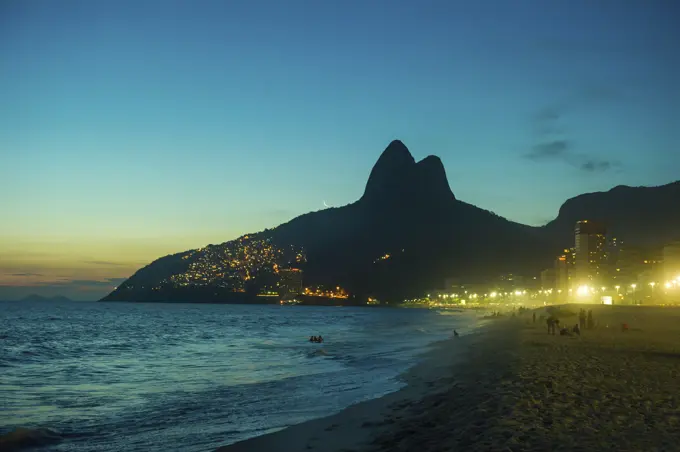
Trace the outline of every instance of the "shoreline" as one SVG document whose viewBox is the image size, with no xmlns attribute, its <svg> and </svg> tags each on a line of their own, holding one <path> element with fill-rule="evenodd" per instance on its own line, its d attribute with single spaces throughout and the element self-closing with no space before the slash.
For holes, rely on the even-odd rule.
<svg viewBox="0 0 680 452">
<path fill-rule="evenodd" d="M 478 318 L 477 323 L 470 332 L 459 337 L 452 337 L 432 343 L 432 348 L 423 354 L 419 360 L 410 368 L 397 377 L 406 384 L 396 391 L 380 397 L 353 404 L 337 413 L 290 426 L 280 430 L 219 447 L 215 452 L 241 452 L 261 450 L 271 452 L 315 451 L 336 452 L 354 450 L 365 447 L 380 432 L 386 429 L 397 420 L 390 415 L 399 407 L 405 408 L 414 404 L 423 398 L 440 392 L 448 388 L 450 371 L 453 367 L 464 362 L 468 351 L 488 334 L 492 321 Z"/>
<path fill-rule="evenodd" d="M 404 375 L 406 387 L 383 397 L 353 405 L 335 415 L 292 426 L 280 431 L 218 448 L 222 452 L 270 451 L 275 452 L 319 451 L 335 452 L 442 451 L 503 451 L 676 450 L 680 413 L 680 308 L 645 306 L 562 305 L 553 307 L 564 325 L 571 326 L 578 322 L 578 309 L 593 309 L 596 327 L 582 331 L 580 335 L 549 335 L 544 321 L 533 322 L 530 311 L 519 317 L 491 320 L 472 334 L 442 341 Z M 537 317 L 548 313 L 540 308 Z"/>
</svg>

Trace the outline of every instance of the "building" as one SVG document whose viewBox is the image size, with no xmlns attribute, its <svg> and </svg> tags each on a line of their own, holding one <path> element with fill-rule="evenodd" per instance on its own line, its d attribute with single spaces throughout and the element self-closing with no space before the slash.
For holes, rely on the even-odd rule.
<svg viewBox="0 0 680 452">
<path fill-rule="evenodd" d="M 666 245 L 663 249 L 663 276 L 664 282 L 675 283 L 680 283 L 680 240 Z"/>
<path fill-rule="evenodd" d="M 556 272 L 555 268 L 549 268 L 543 270 L 540 275 L 541 277 L 541 289 L 545 291 L 546 290 L 551 290 L 556 288 Z"/>
<path fill-rule="evenodd" d="M 557 257 L 554 270 L 555 278 L 555 288 L 558 294 L 563 294 L 566 296 L 570 287 L 570 280 L 573 268 L 573 252 L 569 249 L 565 249 L 563 254 Z"/>
<path fill-rule="evenodd" d="M 279 272 L 280 278 L 278 286 L 278 293 L 280 297 L 293 296 L 301 294 L 303 291 L 303 274 L 302 270 L 295 268 L 289 268 L 287 269 L 281 269 Z"/>
<path fill-rule="evenodd" d="M 500 276 L 497 282 L 498 289 L 503 292 L 512 292 L 519 289 L 523 289 L 525 284 L 524 279 L 522 276 L 511 273 L 507 273 Z"/>
<path fill-rule="evenodd" d="M 621 254 L 624 247 L 623 241 L 620 240 L 615 237 L 607 238 L 606 249 L 605 247 L 606 257 L 605 269 L 606 275 L 606 281 L 604 281 L 606 286 L 614 286 L 618 284 L 617 277 L 618 279 L 617 269 Z"/>
<path fill-rule="evenodd" d="M 575 231 L 574 277 L 571 285 L 579 287 L 585 285 L 591 287 L 601 287 L 606 281 L 607 269 L 606 264 L 607 260 L 606 251 L 606 229 L 604 225 L 600 223 L 586 220 L 576 222 Z"/>
</svg>

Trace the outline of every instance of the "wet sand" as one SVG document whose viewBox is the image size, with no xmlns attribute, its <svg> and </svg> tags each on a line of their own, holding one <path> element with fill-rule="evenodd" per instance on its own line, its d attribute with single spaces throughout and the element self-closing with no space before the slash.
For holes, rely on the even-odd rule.
<svg viewBox="0 0 680 452">
<path fill-rule="evenodd" d="M 439 344 L 426 360 L 406 375 L 408 387 L 382 398 L 353 406 L 334 416 L 305 423 L 271 434 L 225 447 L 220 451 L 440 451 L 463 450 L 470 451 L 579 450 L 655 451 L 680 450 L 678 431 L 680 427 L 680 308 L 588 306 L 594 310 L 596 328 L 572 337 L 548 335 L 544 322 L 531 323 L 530 316 L 492 320 L 483 333 L 452 339 Z M 577 312 L 579 306 L 563 307 L 562 325 L 572 325 L 578 322 L 578 317 L 567 315 L 569 310 Z M 623 322 L 629 323 L 629 331 L 620 331 Z"/>
</svg>

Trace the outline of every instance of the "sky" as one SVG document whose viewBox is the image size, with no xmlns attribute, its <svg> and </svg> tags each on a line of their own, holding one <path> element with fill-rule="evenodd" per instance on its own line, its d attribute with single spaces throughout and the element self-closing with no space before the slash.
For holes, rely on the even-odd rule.
<svg viewBox="0 0 680 452">
<path fill-rule="evenodd" d="M 227 240 L 285 222 L 304 212 L 351 203 L 360 197 L 373 164 L 391 139 L 402 139 L 418 161 L 431 153 L 442 158 L 455 197 L 519 222 L 538 226 L 554 218 L 564 200 L 585 192 L 607 190 L 617 185 L 660 185 L 680 179 L 680 51 L 680 1 L 560 0 L 389 1 L 385 0 L 75 1 L 3 0 L 0 9 L 0 300 L 34 293 L 98 299 L 139 268 L 160 256 Z"/>
</svg>

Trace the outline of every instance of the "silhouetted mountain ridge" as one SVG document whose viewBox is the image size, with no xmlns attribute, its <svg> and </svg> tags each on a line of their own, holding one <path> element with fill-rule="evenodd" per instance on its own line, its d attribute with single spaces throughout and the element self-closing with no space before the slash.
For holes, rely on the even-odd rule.
<svg viewBox="0 0 680 452">
<path fill-rule="evenodd" d="M 440 286 L 445 277 L 457 277 L 466 281 L 487 281 L 507 272 L 534 275 L 551 265 L 558 251 L 573 244 L 574 223 L 581 219 L 603 220 L 624 239 L 640 234 L 654 242 L 679 237 L 680 209 L 669 213 L 669 206 L 680 204 L 680 184 L 638 188 L 619 186 L 607 192 L 581 195 L 565 202 L 557 218 L 544 227 L 533 227 L 520 224 L 456 199 L 450 187 L 443 164 L 437 156 L 429 156 L 417 163 L 403 142 L 396 140 L 388 145 L 371 170 L 363 195 L 358 201 L 344 206 L 307 213 L 277 227 L 221 244 L 164 257 L 142 269 L 105 299 L 114 300 L 178 298 L 177 291 L 197 301 L 220 300 L 220 292 L 211 290 L 220 280 L 212 280 L 206 287 L 194 288 L 189 284 L 176 289 L 154 288 L 157 292 L 149 292 L 151 286 L 163 285 L 197 265 L 222 256 L 239 243 L 258 243 L 276 250 L 280 254 L 292 247 L 305 248 L 307 260 L 303 265 L 305 284 L 340 285 L 360 297 L 369 296 L 395 300 L 421 295 L 428 289 Z M 249 290 L 256 290 L 258 283 L 257 277 L 248 279 Z"/>
<path fill-rule="evenodd" d="M 669 242 L 680 239 L 680 199 L 680 180 L 668 184 L 652 187 L 635 187 L 620 185 L 605 192 L 596 192 L 579 195 L 566 201 L 561 207 L 557 218 L 545 226 L 547 233 L 554 237 L 562 237 L 573 232 L 574 225 L 578 220 L 586 219 L 602 222 L 607 226 L 609 235 L 621 237 L 627 243 L 645 247 L 660 247 Z"/>
</svg>

